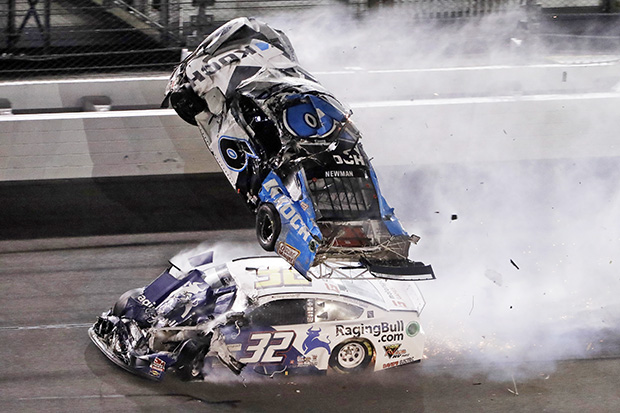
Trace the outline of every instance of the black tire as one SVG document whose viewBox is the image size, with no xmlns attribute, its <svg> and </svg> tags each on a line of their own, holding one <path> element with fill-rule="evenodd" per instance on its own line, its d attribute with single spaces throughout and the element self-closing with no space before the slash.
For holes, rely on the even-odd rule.
<svg viewBox="0 0 620 413">
<path fill-rule="evenodd" d="M 256 232 L 258 241 L 262 248 L 267 251 L 274 251 L 277 240 L 281 230 L 281 223 L 279 215 L 274 205 L 270 203 L 263 203 L 258 208 L 256 216 Z"/>
<path fill-rule="evenodd" d="M 372 344 L 366 340 L 362 339 L 352 339 L 339 344 L 335 347 L 330 356 L 329 365 L 336 371 L 340 373 L 351 373 L 360 372 L 367 368 L 373 359 L 374 351 Z"/>
<path fill-rule="evenodd" d="M 205 357 L 209 350 L 209 340 L 201 340 L 205 342 L 202 342 L 190 339 L 181 344 L 178 350 L 177 360 L 175 366 L 177 374 L 182 381 L 200 380 L 203 378 L 202 371 Z"/>
<path fill-rule="evenodd" d="M 143 288 L 137 288 L 128 291 L 122 294 L 115 304 L 112 311 L 112 315 L 119 317 L 124 315 L 127 302 L 130 298 L 135 298 L 142 294 L 144 290 Z"/>
<path fill-rule="evenodd" d="M 181 88 L 177 91 L 170 94 L 170 103 L 173 108 L 182 119 L 193 126 L 198 126 L 194 117 L 208 108 L 207 103 L 199 96 L 195 93 L 189 84 Z"/>
</svg>

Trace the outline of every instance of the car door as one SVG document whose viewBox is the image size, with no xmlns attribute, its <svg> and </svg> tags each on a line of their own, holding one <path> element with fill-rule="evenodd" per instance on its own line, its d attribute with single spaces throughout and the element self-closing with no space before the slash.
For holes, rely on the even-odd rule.
<svg viewBox="0 0 620 413">
<path fill-rule="evenodd" d="M 307 328 L 309 301 L 305 298 L 290 298 L 282 297 L 263 303 L 246 314 L 242 322 L 235 325 L 226 327 L 223 331 L 229 348 L 240 362 L 251 365 L 253 369 L 270 374 L 275 371 L 283 371 L 287 369 L 297 367 L 301 354 L 298 348 L 301 344 L 299 337 Z"/>
</svg>

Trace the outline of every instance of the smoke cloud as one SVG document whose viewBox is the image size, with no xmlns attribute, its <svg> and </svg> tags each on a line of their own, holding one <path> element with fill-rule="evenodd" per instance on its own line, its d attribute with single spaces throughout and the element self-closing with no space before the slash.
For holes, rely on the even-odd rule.
<svg viewBox="0 0 620 413">
<path fill-rule="evenodd" d="M 428 339 L 428 358 L 422 365 L 431 367 L 448 363 L 476 363 L 478 371 L 497 379 L 521 378 L 539 374 L 542 366 L 551 370 L 555 360 L 617 354 L 620 349 L 620 305 L 617 297 L 620 292 L 620 229 L 620 164 L 617 158 L 584 158 L 578 153 L 558 159 L 541 159 L 455 163 L 446 152 L 446 159 L 429 164 L 392 166 L 386 164 L 376 165 L 384 194 L 407 230 L 423 237 L 419 245 L 412 248 L 412 258 L 433 264 L 438 280 L 418 284 L 428 302 L 422 317 Z M 443 67 L 461 64 L 534 63 L 546 59 L 544 47 L 540 43 L 528 42 L 527 35 L 517 31 L 517 22 L 524 17 L 520 12 L 459 24 L 421 24 L 401 11 L 391 14 L 387 10 L 359 19 L 346 12 L 333 10 L 293 20 L 285 16 L 269 16 L 264 20 L 288 34 L 302 64 L 311 71 L 350 68 L 377 69 Z M 410 138 L 417 130 L 391 130 L 389 124 L 381 124 L 381 132 L 391 138 L 389 147 L 381 143 L 379 151 L 417 151 Z M 583 113 L 583 118 L 599 127 L 607 121 L 594 113 Z M 378 137 L 369 135 L 361 128 L 367 150 Z M 442 120 L 455 130 L 467 128 L 466 124 L 452 124 L 449 117 Z M 527 41 L 519 47 L 512 39 L 516 36 Z M 381 119 L 363 119 L 362 125 Z M 383 155 L 369 150 L 370 157 Z M 374 85 L 362 84 L 359 88 L 370 88 Z M 424 123 L 418 119 L 415 127 Z"/>
</svg>

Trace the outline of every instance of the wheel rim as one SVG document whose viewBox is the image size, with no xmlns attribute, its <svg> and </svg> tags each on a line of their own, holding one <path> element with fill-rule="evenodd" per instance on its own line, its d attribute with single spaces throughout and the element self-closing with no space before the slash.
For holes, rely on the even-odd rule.
<svg viewBox="0 0 620 413">
<path fill-rule="evenodd" d="M 265 242 L 269 243 L 271 240 L 273 236 L 273 224 L 269 218 L 268 216 L 264 216 L 261 223 L 260 233 L 261 237 Z"/>
<path fill-rule="evenodd" d="M 354 342 L 345 344 L 338 353 L 338 362 L 343 368 L 350 369 L 354 368 L 362 364 L 366 355 L 366 351 L 362 343 Z"/>
</svg>

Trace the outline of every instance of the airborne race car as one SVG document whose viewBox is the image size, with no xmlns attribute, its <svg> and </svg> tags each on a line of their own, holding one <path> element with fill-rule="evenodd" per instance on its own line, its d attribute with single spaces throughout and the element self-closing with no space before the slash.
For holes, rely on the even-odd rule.
<svg viewBox="0 0 620 413">
<path fill-rule="evenodd" d="M 117 365 L 135 374 L 154 380 L 161 380 L 169 368 L 186 380 L 199 380 L 220 364 L 211 362 L 218 359 L 238 375 L 247 364 L 256 373 L 272 375 L 281 372 L 325 372 L 329 370 L 344 373 L 369 369 L 374 371 L 419 361 L 423 354 L 424 336 L 418 317 L 424 306 L 424 300 L 414 283 L 378 279 L 368 275 L 368 270 L 362 266 L 354 267 L 333 263 L 319 265 L 313 281 L 308 281 L 280 257 L 244 258 L 218 265 L 212 262 L 213 254 L 207 250 L 195 255 L 177 256 L 171 260 L 171 266 L 149 285 L 123 294 L 111 310 L 102 314 L 89 330 L 90 338 L 103 353 Z"/>
<path fill-rule="evenodd" d="M 410 244 L 419 238 L 407 234 L 380 192 L 377 177 L 360 142 L 360 133 L 350 119 L 351 112 L 324 88 L 306 71 L 300 67 L 288 38 L 282 33 L 254 19 L 240 18 L 226 23 L 206 38 L 174 71 L 167 87 L 163 106 L 170 104 L 184 120 L 197 126 L 208 147 L 230 182 L 256 216 L 256 230 L 259 243 L 267 251 L 275 251 L 306 277 L 310 268 L 331 259 L 347 259 L 362 264 L 376 274 L 412 279 L 433 278 L 432 267 L 408 259 Z"/>
</svg>

